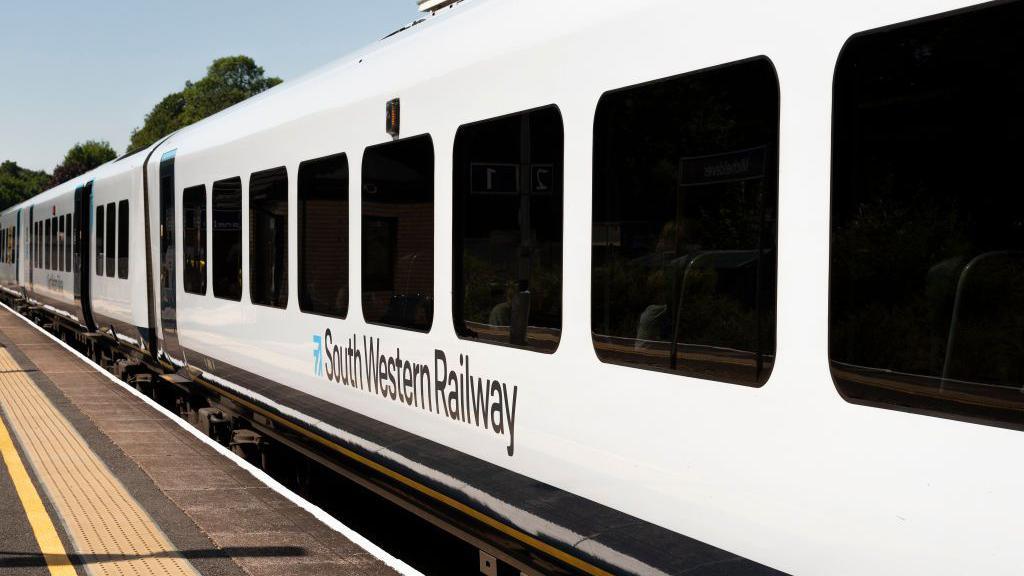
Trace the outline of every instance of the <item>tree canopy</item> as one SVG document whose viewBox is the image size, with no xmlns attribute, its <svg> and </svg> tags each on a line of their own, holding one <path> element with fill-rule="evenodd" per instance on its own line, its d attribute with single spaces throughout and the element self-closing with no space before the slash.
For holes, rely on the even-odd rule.
<svg viewBox="0 0 1024 576">
<path fill-rule="evenodd" d="M 0 210 L 18 203 L 44 191 L 49 187 L 51 176 L 43 171 L 35 171 L 19 167 L 15 161 L 5 161 L 0 164 Z"/>
<path fill-rule="evenodd" d="M 90 140 L 83 143 L 78 143 L 67 152 L 63 161 L 54 168 L 51 186 L 55 186 L 61 183 L 65 182 L 116 158 L 117 154 L 107 141 L 98 141 Z"/>
<path fill-rule="evenodd" d="M 263 67 L 257 66 L 252 58 L 245 56 L 231 56 L 217 59 L 208 67 L 206 76 L 195 82 L 187 81 L 183 90 L 169 95 L 159 102 L 145 118 L 143 126 L 132 131 L 128 151 L 136 151 L 147 147 L 169 133 L 196 122 L 281 83 L 281 79 L 276 77 L 266 77 Z"/>
</svg>

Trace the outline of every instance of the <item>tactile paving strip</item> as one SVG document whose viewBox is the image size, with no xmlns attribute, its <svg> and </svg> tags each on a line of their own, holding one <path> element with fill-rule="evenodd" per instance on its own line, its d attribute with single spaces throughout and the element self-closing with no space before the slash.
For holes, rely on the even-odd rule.
<svg viewBox="0 0 1024 576">
<path fill-rule="evenodd" d="M 35 472 L 37 482 L 45 490 L 64 525 L 72 542 L 71 554 L 78 557 L 87 572 L 95 576 L 199 576 L 194 568 L 174 547 L 152 519 L 91 449 L 68 421 L 31 380 L 6 350 L 0 349 L 0 404 L 27 460 Z"/>
</svg>

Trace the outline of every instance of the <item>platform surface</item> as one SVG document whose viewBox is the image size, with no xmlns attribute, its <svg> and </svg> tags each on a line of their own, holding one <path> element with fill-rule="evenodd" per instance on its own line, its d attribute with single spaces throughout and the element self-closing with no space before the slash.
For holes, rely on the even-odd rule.
<svg viewBox="0 0 1024 576">
<path fill-rule="evenodd" d="M 394 575 L 392 568 L 268 486 L 173 421 L 6 309 L 0 309 L 0 575 L 246 575 L 258 576 L 319 575 Z"/>
</svg>

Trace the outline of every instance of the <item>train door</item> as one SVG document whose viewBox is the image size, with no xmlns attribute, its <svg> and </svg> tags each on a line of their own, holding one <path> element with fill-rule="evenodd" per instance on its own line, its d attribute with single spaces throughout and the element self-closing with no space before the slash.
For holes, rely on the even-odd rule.
<svg viewBox="0 0 1024 576">
<path fill-rule="evenodd" d="M 29 256 L 27 264 L 28 276 L 27 287 L 30 292 L 34 290 L 33 284 L 34 268 L 35 262 L 38 257 L 36 253 L 36 236 L 34 224 L 34 206 L 30 206 L 28 216 L 28 228 L 29 232 L 28 243 L 28 254 Z"/>
<path fill-rule="evenodd" d="M 15 276 L 15 285 L 20 287 L 21 283 L 20 270 L 23 263 L 23 259 L 21 253 L 21 246 L 20 242 L 21 238 L 22 221 L 22 209 L 18 209 L 16 217 L 16 223 L 14 241 L 14 254 Z"/>
<path fill-rule="evenodd" d="M 159 170 L 159 204 L 160 262 L 160 310 L 161 332 L 159 345 L 162 353 L 172 363 L 179 366 L 184 365 L 184 359 L 179 346 L 176 318 L 176 257 L 175 234 L 175 179 L 174 171 L 176 151 L 173 150 L 162 155 Z"/>
<path fill-rule="evenodd" d="M 93 182 L 89 181 L 85 186 L 78 187 L 75 192 L 73 219 L 74 232 L 73 236 L 73 275 L 74 297 L 80 304 L 83 322 L 89 331 L 95 331 L 96 327 L 91 311 L 91 277 L 90 238 L 91 218 L 93 202 Z"/>
</svg>

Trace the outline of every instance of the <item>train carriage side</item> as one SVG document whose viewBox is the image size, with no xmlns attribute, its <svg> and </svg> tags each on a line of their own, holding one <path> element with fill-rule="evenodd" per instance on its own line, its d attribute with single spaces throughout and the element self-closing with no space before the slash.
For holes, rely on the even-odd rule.
<svg viewBox="0 0 1024 576">
<path fill-rule="evenodd" d="M 8 292 L 12 295 L 21 295 L 18 283 L 21 263 L 19 246 L 20 242 L 20 234 L 19 217 L 21 209 L 20 204 L 4 210 L 0 217 L 0 289 Z"/>
<path fill-rule="evenodd" d="M 28 303 L 43 307 L 73 323 L 81 323 L 82 309 L 75 297 L 73 263 L 73 229 L 75 189 L 80 180 L 76 179 L 53 188 L 29 200 L 21 210 L 25 231 L 27 253 L 25 259 L 27 274 L 19 280 L 25 288 Z"/>
</svg>

